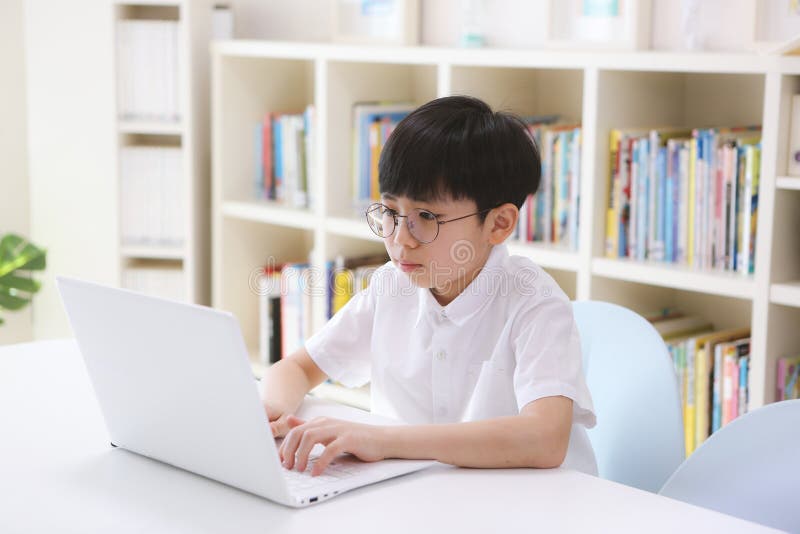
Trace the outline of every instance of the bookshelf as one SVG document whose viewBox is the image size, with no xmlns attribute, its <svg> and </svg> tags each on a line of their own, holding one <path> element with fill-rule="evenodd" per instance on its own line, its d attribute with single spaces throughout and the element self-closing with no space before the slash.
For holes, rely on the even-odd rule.
<svg viewBox="0 0 800 534">
<path fill-rule="evenodd" d="M 619 303 L 641 313 L 669 305 L 710 318 L 716 328 L 750 326 L 752 335 L 750 408 L 774 401 L 776 358 L 800 352 L 800 242 L 793 236 L 800 211 L 800 178 L 786 176 L 790 94 L 800 93 L 800 59 L 741 54 L 619 53 L 597 53 L 417 47 L 377 48 L 260 41 L 216 42 L 212 48 L 213 181 L 212 204 L 213 265 L 212 305 L 232 311 L 239 317 L 251 354 L 258 351 L 257 299 L 247 284 L 248 274 L 272 257 L 279 262 L 309 259 L 319 269 L 339 254 L 352 255 L 381 252 L 384 248 L 350 206 L 351 105 L 360 100 L 410 100 L 419 104 L 441 95 L 470 94 L 484 99 L 495 109 L 510 109 L 521 114 L 558 113 L 582 122 L 579 241 L 577 251 L 539 243 L 509 242 L 510 252 L 527 256 L 547 269 L 572 299 L 598 299 Z M 664 126 L 701 127 L 740 124 L 763 124 L 755 274 L 750 275 L 688 268 L 662 263 L 609 259 L 604 256 L 605 214 L 608 189 L 609 133 L 611 128 Z M 317 108 L 314 203 L 308 210 L 294 210 L 252 198 L 251 125 L 270 110 L 301 109 L 311 103 Z M 313 310 L 315 330 L 325 324 L 324 298 L 316 297 Z"/>
<path fill-rule="evenodd" d="M 211 33 L 212 2 L 204 0 L 138 0 L 132 1 L 114 0 L 113 5 L 113 44 L 116 48 L 115 61 L 117 177 L 119 216 L 119 260 L 120 286 L 131 280 L 130 273 L 160 272 L 173 281 L 168 295 L 190 302 L 205 304 L 210 303 L 210 208 L 209 83 L 208 49 Z M 125 104 L 131 102 L 123 72 L 131 68 L 129 56 L 123 56 L 121 49 L 125 40 L 131 41 L 119 24 L 128 21 L 146 21 L 167 22 L 176 24 L 175 51 L 175 65 L 165 64 L 165 70 L 173 71 L 175 87 L 149 79 L 154 86 L 149 95 L 161 95 L 170 88 L 174 89 L 174 105 L 178 115 L 171 117 L 132 116 Z M 147 209 L 130 197 L 130 189 L 126 189 L 124 162 L 130 148 L 178 149 L 179 168 L 174 189 L 163 191 L 163 210 L 179 213 L 171 223 L 180 238 L 171 242 L 152 240 L 132 241 L 126 234 L 126 228 L 130 223 L 125 214 Z M 147 186 L 149 192 L 160 185 L 155 180 Z M 132 48 L 142 44 L 141 40 L 127 45 Z M 160 52 L 149 49 L 151 59 Z"/>
</svg>

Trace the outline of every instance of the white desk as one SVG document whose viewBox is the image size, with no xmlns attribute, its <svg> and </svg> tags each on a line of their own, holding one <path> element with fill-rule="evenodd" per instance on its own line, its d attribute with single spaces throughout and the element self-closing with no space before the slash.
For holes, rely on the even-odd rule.
<svg viewBox="0 0 800 534">
<path fill-rule="evenodd" d="M 290 509 L 201 477 L 109 446 L 106 430 L 75 342 L 63 340 L 0 347 L 0 532 L 195 532 L 296 532 L 309 533 L 348 532 L 352 533 L 467 532 L 769 532 L 765 527 L 568 470 L 474 470 L 440 466 L 344 494 L 320 505 L 300 510 Z"/>
</svg>

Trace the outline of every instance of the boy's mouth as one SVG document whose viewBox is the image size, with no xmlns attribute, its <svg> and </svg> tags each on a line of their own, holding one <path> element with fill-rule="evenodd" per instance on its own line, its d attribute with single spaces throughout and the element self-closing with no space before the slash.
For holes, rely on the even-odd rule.
<svg viewBox="0 0 800 534">
<path fill-rule="evenodd" d="M 402 261 L 398 261 L 398 265 L 402 271 L 407 273 L 413 271 L 422 267 L 422 265 L 414 263 Z"/>
</svg>

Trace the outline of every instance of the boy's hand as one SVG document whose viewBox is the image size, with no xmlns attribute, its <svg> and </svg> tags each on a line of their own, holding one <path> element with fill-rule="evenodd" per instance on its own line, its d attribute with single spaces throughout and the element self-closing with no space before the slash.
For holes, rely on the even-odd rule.
<svg viewBox="0 0 800 534">
<path fill-rule="evenodd" d="M 288 433 L 291 428 L 288 423 L 288 419 L 291 415 L 283 408 L 265 403 L 264 407 L 267 414 L 273 437 L 278 438 L 283 437 Z"/>
<path fill-rule="evenodd" d="M 319 443 L 325 446 L 325 451 L 317 460 L 311 471 L 312 476 L 319 476 L 335 457 L 348 452 L 366 463 L 385 459 L 383 435 L 382 427 L 322 417 L 306 422 L 290 414 L 286 420 L 291 429 L 286 436 L 279 450 L 281 460 L 287 469 L 295 468 L 301 472 L 307 468 L 309 455 L 315 444 Z"/>
</svg>

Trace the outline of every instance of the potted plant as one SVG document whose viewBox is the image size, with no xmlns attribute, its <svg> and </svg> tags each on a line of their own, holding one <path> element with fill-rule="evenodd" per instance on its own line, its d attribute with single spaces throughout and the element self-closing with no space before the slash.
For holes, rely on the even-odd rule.
<svg viewBox="0 0 800 534">
<path fill-rule="evenodd" d="M 44 270 L 46 266 L 46 251 L 34 245 L 18 235 L 12 234 L 7 234 L 0 239 L 0 309 L 15 311 L 23 308 L 31 302 L 33 295 L 41 289 L 41 283 L 32 278 L 32 272 Z M 0 316 L 0 326 L 4 322 Z"/>
</svg>

